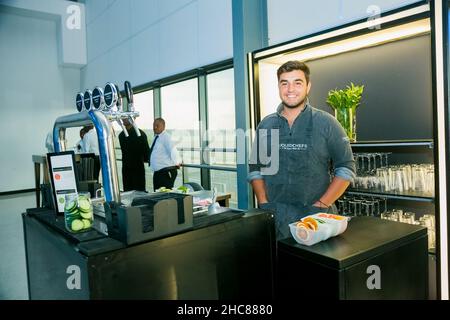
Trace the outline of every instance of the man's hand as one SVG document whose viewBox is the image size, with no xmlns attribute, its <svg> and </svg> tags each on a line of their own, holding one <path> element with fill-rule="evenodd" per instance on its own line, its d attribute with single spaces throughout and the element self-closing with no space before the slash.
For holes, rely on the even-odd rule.
<svg viewBox="0 0 450 320">
<path fill-rule="evenodd" d="M 319 201 L 317 201 L 312 205 L 315 207 L 328 209 L 330 207 L 325 204 Z"/>
<path fill-rule="evenodd" d="M 350 182 L 346 180 L 336 176 L 337 177 L 334 177 L 331 183 L 326 191 L 313 205 L 313 206 L 321 208 L 329 208 L 345 191 L 348 186 L 349 186 Z"/>
</svg>

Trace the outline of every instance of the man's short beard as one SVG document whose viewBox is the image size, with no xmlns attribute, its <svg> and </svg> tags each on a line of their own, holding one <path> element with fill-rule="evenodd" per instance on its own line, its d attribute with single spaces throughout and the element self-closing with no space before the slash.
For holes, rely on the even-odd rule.
<svg viewBox="0 0 450 320">
<path fill-rule="evenodd" d="M 294 109 L 297 108 L 303 104 L 307 101 L 307 97 L 305 97 L 301 102 L 293 106 L 291 105 L 286 104 L 283 100 L 283 105 L 288 108 L 290 109 Z"/>
</svg>

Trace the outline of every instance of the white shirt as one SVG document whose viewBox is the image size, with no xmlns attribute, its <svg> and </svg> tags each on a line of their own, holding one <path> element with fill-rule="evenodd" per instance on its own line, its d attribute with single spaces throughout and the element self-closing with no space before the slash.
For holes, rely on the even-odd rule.
<svg viewBox="0 0 450 320">
<path fill-rule="evenodd" d="M 78 154 L 85 153 L 85 150 L 84 143 L 83 139 L 80 139 L 75 146 L 75 153 L 80 153 Z"/>
<path fill-rule="evenodd" d="M 175 166 L 180 163 L 177 149 L 173 143 L 170 135 L 165 131 L 159 134 L 159 138 L 157 139 L 152 151 L 150 158 L 150 168 L 155 172 L 167 167 Z"/>
<path fill-rule="evenodd" d="M 50 153 L 54 152 L 53 135 L 53 130 L 52 130 L 47 134 L 46 139 L 45 145 L 46 147 L 48 152 Z"/>
<path fill-rule="evenodd" d="M 83 138 L 84 148 L 83 152 L 86 153 L 94 153 L 95 155 L 99 155 L 98 137 L 97 136 L 96 131 L 95 129 L 91 129 L 85 134 Z"/>
</svg>

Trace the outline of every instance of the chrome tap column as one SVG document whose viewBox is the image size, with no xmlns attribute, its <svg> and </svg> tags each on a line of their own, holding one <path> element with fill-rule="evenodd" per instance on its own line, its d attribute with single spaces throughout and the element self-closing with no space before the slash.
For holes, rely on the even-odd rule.
<svg viewBox="0 0 450 320">
<path fill-rule="evenodd" d="M 87 112 L 82 112 L 65 116 L 62 116 L 56 119 L 53 130 L 53 139 L 55 151 L 56 152 L 66 151 L 65 138 L 65 134 L 66 128 L 72 127 L 76 127 L 93 124 L 94 125 L 98 136 L 100 160 L 102 171 L 102 180 L 106 201 L 114 201 L 120 203 L 120 195 L 115 155 L 114 151 L 113 130 L 107 117 L 101 111 L 91 111 Z"/>
<path fill-rule="evenodd" d="M 139 112 L 135 111 L 133 105 L 133 97 L 130 83 L 126 80 L 125 85 L 126 95 L 131 109 L 126 112 L 123 111 L 122 100 L 118 86 L 108 81 L 103 91 L 101 87 L 95 87 L 93 91 L 87 90 L 83 93 L 78 93 L 76 97 L 76 106 L 79 113 L 59 117 L 55 122 L 53 129 L 53 140 L 55 152 L 66 151 L 65 134 L 66 128 L 83 126 L 94 124 L 98 138 L 100 161 L 102 172 L 102 179 L 105 196 L 105 200 L 109 202 L 114 201 L 120 204 L 120 196 L 113 138 L 114 132 L 110 122 L 117 121 L 124 132 L 125 136 L 128 136 L 128 132 L 123 123 L 122 119 L 128 119 L 135 129 L 138 136 L 140 136 L 140 132 L 135 123 L 134 119 L 139 116 Z"/>
<path fill-rule="evenodd" d="M 131 85 L 129 81 L 125 81 L 124 86 L 126 97 L 128 101 L 128 111 L 133 114 L 134 112 L 135 114 L 134 104 L 133 93 Z M 130 115 L 129 120 L 133 127 L 135 131 L 137 136 L 140 137 L 141 135 L 139 129 L 136 124 L 135 121 L 135 119 L 132 115 L 131 117 Z"/>
</svg>

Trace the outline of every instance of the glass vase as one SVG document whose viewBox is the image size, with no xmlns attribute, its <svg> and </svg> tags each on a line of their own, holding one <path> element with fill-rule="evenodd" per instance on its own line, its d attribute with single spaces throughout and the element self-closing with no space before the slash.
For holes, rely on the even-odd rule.
<svg viewBox="0 0 450 320">
<path fill-rule="evenodd" d="M 341 124 L 345 131 L 351 143 L 356 141 L 356 109 L 352 108 L 336 108 L 335 111 L 335 116 L 339 123 Z"/>
<path fill-rule="evenodd" d="M 72 233 L 77 233 L 86 231 L 91 230 L 93 222 L 93 208 L 90 196 L 90 193 L 86 193 L 80 192 L 81 193 L 69 194 L 65 195 L 65 206 L 64 210 L 65 226 L 68 231 Z"/>
</svg>

